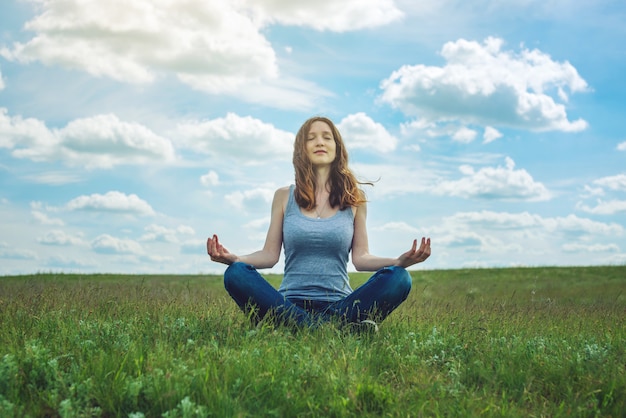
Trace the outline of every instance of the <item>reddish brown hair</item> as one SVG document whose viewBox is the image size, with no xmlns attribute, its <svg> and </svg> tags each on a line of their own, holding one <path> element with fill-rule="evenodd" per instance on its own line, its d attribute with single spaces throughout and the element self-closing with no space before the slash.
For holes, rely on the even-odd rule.
<svg viewBox="0 0 626 418">
<path fill-rule="evenodd" d="M 359 184 L 372 184 L 357 181 L 355 176 L 348 167 L 348 154 L 340 133 L 333 122 L 325 117 L 317 116 L 309 119 L 301 126 L 296 136 L 294 144 L 293 161 L 295 172 L 295 199 L 299 206 L 308 210 L 314 209 L 316 205 L 315 198 L 316 187 L 320 187 L 324 185 L 317 185 L 312 164 L 306 153 L 306 142 L 312 123 L 319 121 L 324 122 L 330 127 L 336 146 L 336 157 L 332 164 L 329 178 L 330 188 L 329 204 L 333 207 L 338 207 L 342 210 L 354 206 L 358 206 L 366 201 L 364 194 L 359 187 Z"/>
</svg>

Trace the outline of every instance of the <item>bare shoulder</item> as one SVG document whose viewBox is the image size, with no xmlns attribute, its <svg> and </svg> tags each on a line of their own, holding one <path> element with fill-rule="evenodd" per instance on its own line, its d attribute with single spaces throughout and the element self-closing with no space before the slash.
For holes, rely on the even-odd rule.
<svg viewBox="0 0 626 418">
<path fill-rule="evenodd" d="M 367 202 L 363 202 L 361 203 L 355 207 L 358 213 L 359 212 L 366 213 L 367 211 Z"/>
<path fill-rule="evenodd" d="M 289 198 L 290 186 L 285 186 L 287 187 L 283 187 L 276 190 L 274 196 L 274 203 L 277 204 L 284 209 L 286 206 Z"/>
<path fill-rule="evenodd" d="M 352 207 L 352 210 L 355 218 L 360 217 L 365 217 L 367 213 L 367 204 L 368 203 L 364 202 L 360 204 Z"/>
<path fill-rule="evenodd" d="M 286 187 L 282 187 L 276 190 L 275 194 L 275 198 L 280 199 L 278 200 L 283 200 L 288 198 L 290 189 L 290 186 L 284 186 Z"/>
</svg>

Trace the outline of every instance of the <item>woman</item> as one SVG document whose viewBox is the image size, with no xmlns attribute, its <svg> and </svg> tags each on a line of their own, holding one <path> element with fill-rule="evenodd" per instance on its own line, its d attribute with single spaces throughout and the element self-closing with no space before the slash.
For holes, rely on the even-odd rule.
<svg viewBox="0 0 626 418">
<path fill-rule="evenodd" d="M 212 261 L 229 265 L 224 275 L 225 288 L 241 309 L 251 314 L 254 320 L 262 320 L 270 311 L 279 322 L 308 326 L 336 318 L 343 323 L 367 324 L 377 329 L 375 320 L 381 321 L 406 299 L 411 288 L 411 277 L 405 268 L 426 260 L 430 254 L 430 239 L 422 238 L 420 247 L 414 239 L 411 249 L 396 258 L 383 258 L 369 254 L 366 226 L 366 200 L 357 180 L 348 167 L 348 155 L 340 134 L 333 122 L 326 117 L 315 117 L 306 121 L 298 131 L 294 145 L 293 160 L 296 184 L 276 190 L 271 209 L 271 221 L 263 249 L 240 257 L 228 251 L 215 234 L 207 240 L 207 251 Z M 270 268 L 277 264 L 283 245 L 285 253 L 284 277 L 277 291 L 256 270 Z M 367 282 L 354 291 L 350 286 L 347 271 L 348 256 L 351 251 L 353 264 L 358 271 L 377 271 Z"/>
</svg>

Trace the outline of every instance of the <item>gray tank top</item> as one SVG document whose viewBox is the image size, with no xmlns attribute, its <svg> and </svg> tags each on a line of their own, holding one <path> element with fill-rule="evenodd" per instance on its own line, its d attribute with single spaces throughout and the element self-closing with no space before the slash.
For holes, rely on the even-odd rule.
<svg viewBox="0 0 626 418">
<path fill-rule="evenodd" d="M 311 300 L 336 301 L 348 295 L 352 292 L 347 271 L 349 253 L 351 249 L 354 230 L 354 218 L 353 211 L 349 208 L 338 211 L 333 217 L 318 219 L 304 216 L 295 200 L 294 193 L 295 186 L 291 185 L 289 197 L 283 220 L 283 241 L 285 256 L 285 264 L 284 277 L 278 290 L 284 297 Z"/>
</svg>

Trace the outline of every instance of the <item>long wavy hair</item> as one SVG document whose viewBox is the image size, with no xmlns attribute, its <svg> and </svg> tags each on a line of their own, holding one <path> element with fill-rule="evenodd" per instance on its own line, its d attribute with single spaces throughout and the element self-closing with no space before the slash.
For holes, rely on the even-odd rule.
<svg viewBox="0 0 626 418">
<path fill-rule="evenodd" d="M 308 210 L 313 210 L 316 205 L 315 193 L 318 187 L 325 187 L 316 183 L 316 178 L 314 174 L 312 163 L 308 157 L 306 150 L 306 144 L 311 125 L 315 122 L 320 121 L 326 123 L 330 127 L 336 146 L 336 157 L 331 166 L 329 179 L 330 187 L 329 204 L 333 207 L 339 206 L 340 210 L 359 205 L 366 201 L 365 195 L 358 185 L 371 183 L 358 181 L 348 166 L 348 154 L 340 133 L 334 123 L 326 117 L 318 116 L 309 119 L 301 126 L 296 136 L 294 144 L 293 161 L 295 172 L 295 181 L 296 185 L 294 195 L 299 206 Z"/>
</svg>

